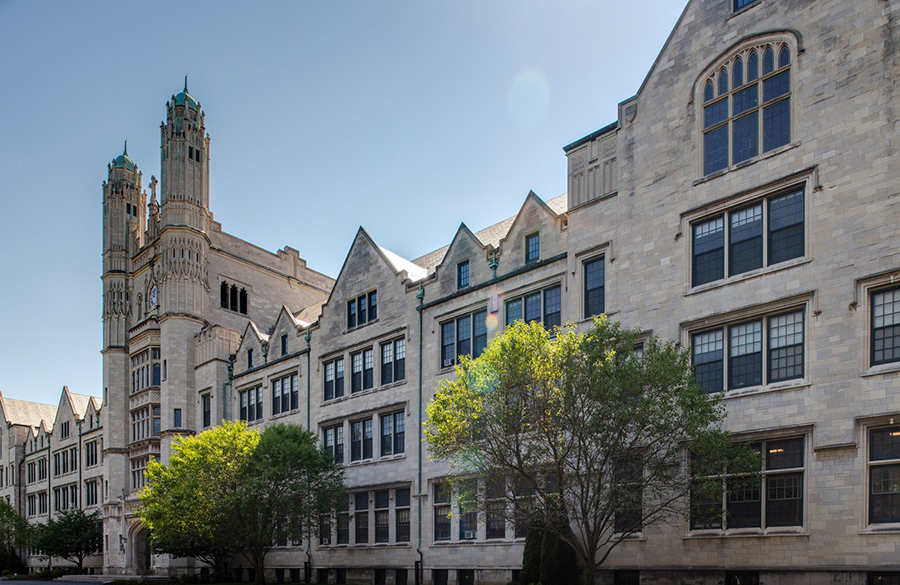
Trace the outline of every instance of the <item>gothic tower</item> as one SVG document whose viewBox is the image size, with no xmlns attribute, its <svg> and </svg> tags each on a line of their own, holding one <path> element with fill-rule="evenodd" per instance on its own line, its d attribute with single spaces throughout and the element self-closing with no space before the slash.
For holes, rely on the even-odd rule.
<svg viewBox="0 0 900 585">
<path fill-rule="evenodd" d="M 163 460 L 167 459 L 171 439 L 183 433 L 194 430 L 196 404 L 194 338 L 207 320 L 210 294 L 208 277 L 209 239 L 209 138 L 205 132 L 204 114 L 198 101 L 189 94 L 186 79 L 184 90 L 171 98 L 167 105 L 167 120 L 161 124 L 161 193 L 159 215 L 159 316 L 161 343 L 166 352 L 167 375 L 161 386 L 161 402 L 165 407 L 162 412 L 161 453 Z"/>
<path fill-rule="evenodd" d="M 133 253 L 141 246 L 146 222 L 145 195 L 141 188 L 142 176 L 135 162 L 128 156 L 126 143 L 125 151 L 108 165 L 108 179 L 103 184 L 102 212 L 103 216 L 103 270 L 102 274 L 103 292 L 103 405 L 101 415 L 105 436 L 105 445 L 103 461 L 106 486 L 116 486 L 111 494 L 108 488 L 103 490 L 102 499 L 106 502 L 114 501 L 125 494 L 119 489 L 127 484 L 128 455 L 129 345 L 128 332 L 132 324 Z M 113 544 L 118 551 L 118 543 Z"/>
</svg>

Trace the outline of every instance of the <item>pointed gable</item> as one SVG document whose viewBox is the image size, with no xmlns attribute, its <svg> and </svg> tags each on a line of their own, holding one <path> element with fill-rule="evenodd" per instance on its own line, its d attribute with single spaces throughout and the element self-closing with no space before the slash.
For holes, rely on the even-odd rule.
<svg viewBox="0 0 900 585">
<path fill-rule="evenodd" d="M 299 349 L 292 346 L 296 345 L 297 331 L 300 326 L 300 322 L 288 308 L 283 305 L 270 334 L 271 343 L 270 344 L 268 357 L 270 361 L 281 358 Z M 282 347 L 286 341 L 287 348 Z"/>
<path fill-rule="evenodd" d="M 504 237 L 499 241 L 500 255 L 500 275 L 525 266 L 527 260 L 526 239 L 536 235 L 538 239 L 538 248 L 537 261 L 544 260 L 566 252 L 567 244 L 563 231 L 565 214 L 557 212 L 532 191 L 530 191 Z"/>
<path fill-rule="evenodd" d="M 461 223 L 442 260 L 435 268 L 435 275 L 439 283 L 439 290 L 438 295 L 442 297 L 451 294 L 460 288 L 458 280 L 461 263 L 465 263 L 465 272 L 470 286 L 484 282 L 491 278 L 492 273 L 488 265 L 491 251 L 493 247 L 487 246 L 467 227 L 465 223 Z"/>
<path fill-rule="evenodd" d="M 252 320 L 247 323 L 238 348 L 235 365 L 235 373 L 242 372 L 259 366 L 264 363 L 262 352 L 263 345 L 268 343 L 269 339 L 269 335 L 262 333 Z M 252 359 L 247 356 L 252 355 Z"/>
</svg>

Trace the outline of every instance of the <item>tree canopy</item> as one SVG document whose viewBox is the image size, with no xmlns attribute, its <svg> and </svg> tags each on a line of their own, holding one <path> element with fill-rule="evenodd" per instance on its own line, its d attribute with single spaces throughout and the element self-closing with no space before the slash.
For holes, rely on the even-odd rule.
<svg viewBox="0 0 900 585">
<path fill-rule="evenodd" d="M 256 431 L 249 431 L 243 422 L 227 423 L 196 435 L 180 438 L 175 442 L 167 465 L 153 459 L 146 469 L 147 487 L 139 493 L 141 522 L 149 529 L 151 549 L 178 557 L 196 557 L 213 566 L 218 572 L 223 569 L 225 559 L 239 550 L 230 522 L 232 502 L 246 478 L 252 455 L 261 437 Z"/>
<path fill-rule="evenodd" d="M 61 512 L 54 518 L 49 519 L 46 524 L 36 524 L 33 528 L 34 532 L 32 546 L 50 557 L 59 557 L 75 563 L 81 572 L 85 557 L 100 550 L 102 541 L 102 520 L 99 510 L 89 514 L 78 508 L 74 508 Z"/>
<path fill-rule="evenodd" d="M 226 559 L 235 554 L 243 554 L 255 569 L 256 583 L 264 583 L 264 558 L 276 543 L 287 540 L 300 540 L 317 531 L 319 514 L 330 510 L 333 497 L 343 494 L 343 469 L 317 445 L 317 437 L 296 425 L 274 424 L 260 432 L 248 429 L 244 422 L 226 423 L 222 426 L 176 441 L 167 465 L 153 460 L 147 469 L 147 487 L 139 493 L 141 521 L 149 528 L 152 550 L 181 557 L 196 557 L 212 565 L 221 574 Z"/>
<path fill-rule="evenodd" d="M 481 478 L 480 487 L 461 496 L 476 503 L 481 513 L 502 514 L 510 524 L 530 519 L 568 544 L 576 553 L 583 582 L 593 584 L 596 570 L 623 539 L 659 522 L 682 518 L 689 513 L 690 476 L 687 471 L 688 451 L 696 468 L 721 471 L 734 451 L 721 427 L 726 413 L 718 398 L 704 394 L 694 381 L 689 351 L 650 336 L 639 347 L 641 333 L 607 321 L 604 315 L 583 333 L 570 327 L 548 331 L 539 323 L 515 322 L 476 359 L 461 358 L 456 380 L 442 382 L 429 406 L 425 433 L 434 456 L 452 462 L 452 479 L 464 492 L 472 477 Z"/>
</svg>

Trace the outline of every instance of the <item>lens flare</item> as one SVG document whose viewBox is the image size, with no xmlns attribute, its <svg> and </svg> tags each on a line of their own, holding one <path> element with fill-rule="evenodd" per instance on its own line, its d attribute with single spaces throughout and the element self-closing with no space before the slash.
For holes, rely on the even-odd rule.
<svg viewBox="0 0 900 585">
<path fill-rule="evenodd" d="M 530 132 L 538 128 L 545 120 L 549 110 L 550 98 L 549 85 L 543 73 L 537 69 L 532 67 L 519 72 L 513 80 L 508 91 L 508 114 L 514 126 L 521 131 Z"/>
</svg>

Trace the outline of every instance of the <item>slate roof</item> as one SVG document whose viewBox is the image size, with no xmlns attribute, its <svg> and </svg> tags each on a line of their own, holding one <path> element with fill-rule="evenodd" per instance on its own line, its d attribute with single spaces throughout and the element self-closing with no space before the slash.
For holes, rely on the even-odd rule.
<svg viewBox="0 0 900 585">
<path fill-rule="evenodd" d="M 54 422 L 57 410 L 56 406 L 10 398 L 5 397 L 0 392 L 0 402 L 2 402 L 2 408 L 8 423 L 18 425 L 23 425 L 33 427 L 39 427 L 43 419 L 47 428 L 51 428 Z"/>
<path fill-rule="evenodd" d="M 305 327 L 317 321 L 322 311 L 321 311 L 324 301 L 322 301 L 309 306 L 295 313 L 294 314 L 294 318 L 299 321 L 301 326 Z"/>
<path fill-rule="evenodd" d="M 79 418 L 83 418 L 87 411 L 89 403 L 95 399 L 94 397 L 70 392 L 69 394 L 74 412 Z M 100 408 L 95 400 L 95 410 Z"/>
<path fill-rule="evenodd" d="M 497 247 L 501 239 L 506 236 L 517 216 L 512 216 L 502 221 L 476 232 L 475 235 L 485 246 L 489 245 Z M 449 248 L 448 245 L 413 260 L 412 262 L 425 269 L 428 273 L 432 273 L 436 266 L 440 264 Z M 557 214 L 563 213 L 567 211 L 568 204 L 567 193 L 546 201 L 546 204 Z"/>
</svg>

